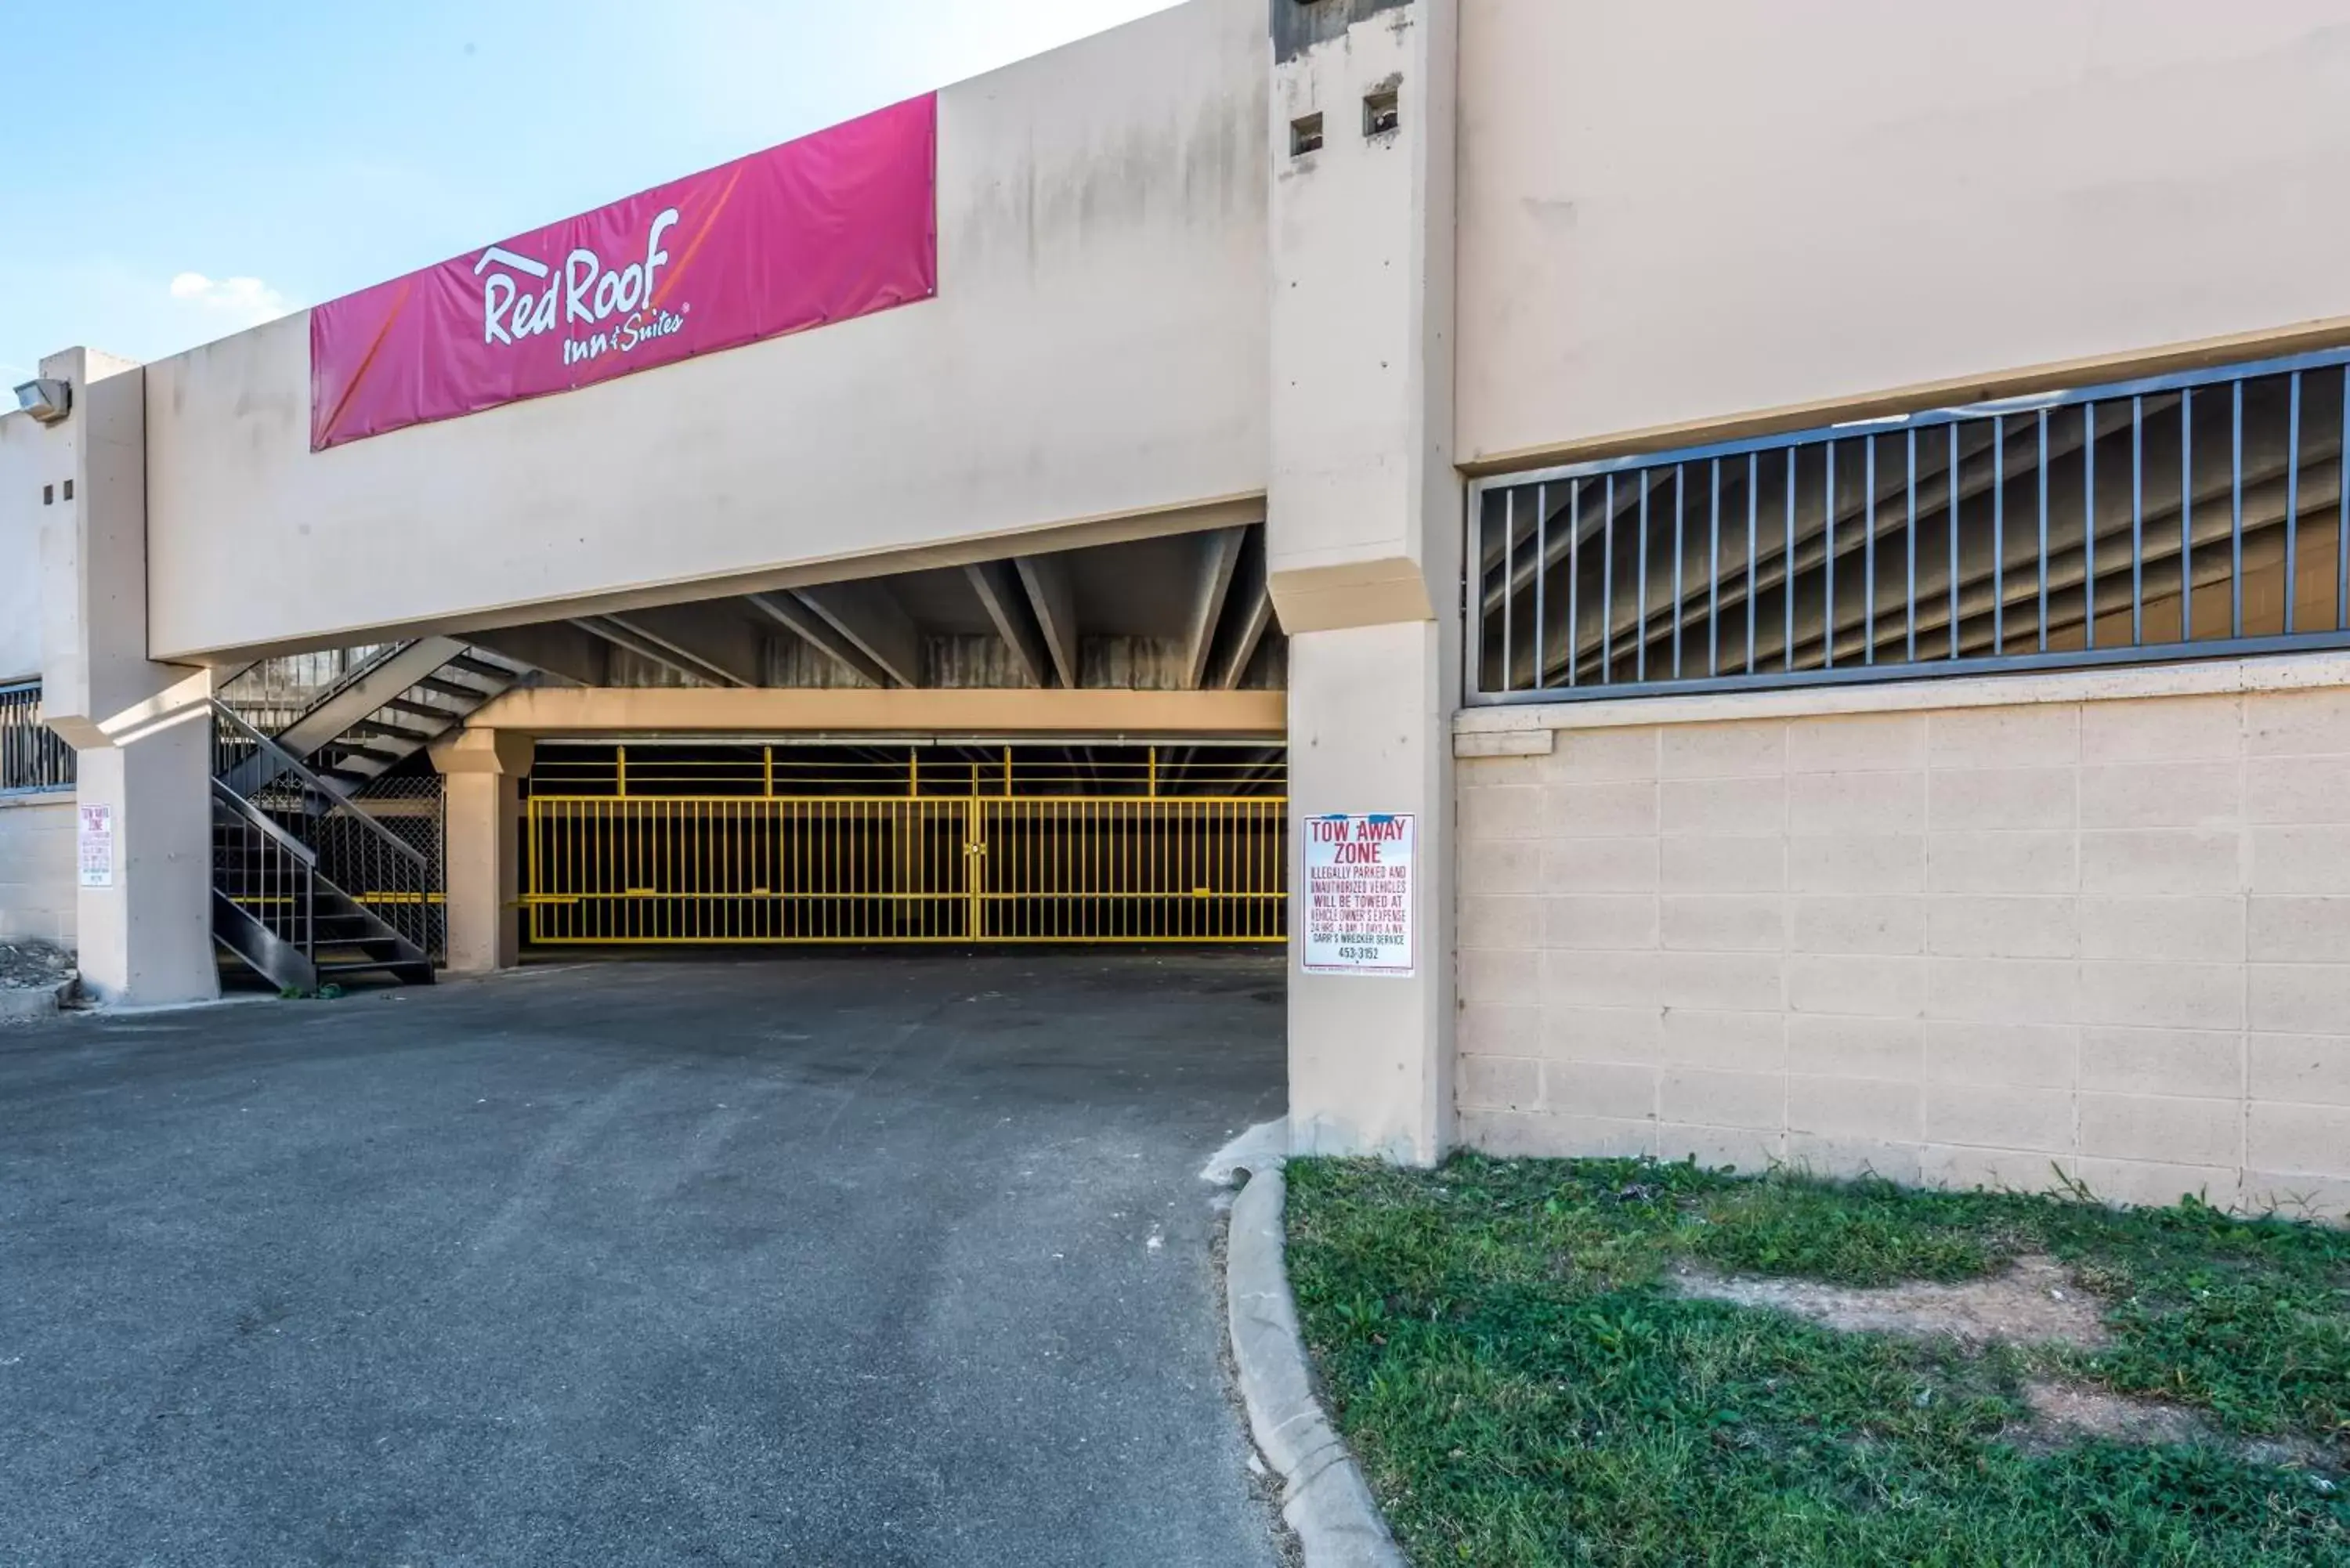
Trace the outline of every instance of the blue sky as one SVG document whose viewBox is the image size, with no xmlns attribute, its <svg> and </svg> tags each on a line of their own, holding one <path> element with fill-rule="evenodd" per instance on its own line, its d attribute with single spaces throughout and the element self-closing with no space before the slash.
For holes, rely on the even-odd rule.
<svg viewBox="0 0 2350 1568">
<path fill-rule="evenodd" d="M 41 355 L 79 343 L 151 360 L 457 254 L 1165 7 L 1169 0 L 417 0 L 189 5 L 158 0 L 5 5 L 0 61 L 13 85 L 7 146 L 0 153 L 0 376 L 22 378 Z M 43 115 L 31 84 L 44 83 L 59 112 Z"/>
</svg>

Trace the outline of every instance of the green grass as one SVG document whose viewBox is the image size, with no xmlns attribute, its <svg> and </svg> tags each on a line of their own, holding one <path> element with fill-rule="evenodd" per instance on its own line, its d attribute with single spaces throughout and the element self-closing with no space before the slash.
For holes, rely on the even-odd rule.
<svg viewBox="0 0 2350 1568">
<path fill-rule="evenodd" d="M 1877 1182 L 1836 1185 L 1781 1175 L 1755 1179 L 1639 1161 L 1505 1162 L 1464 1157 L 1430 1174 L 1344 1160 L 1290 1165 L 1289 1263 L 1306 1336 L 1333 1409 L 1407 1550 L 1419 1564 L 1972 1565 L 2221 1568 L 2350 1563 L 2350 1235 L 2282 1220 L 2237 1221 L 2201 1206 L 2118 1213 L 2095 1204 L 2023 1195 L 1920 1193 Z M 2053 1254 L 2100 1299 L 2113 1341 L 2097 1352 L 1998 1345 L 1983 1350 L 1835 1332 L 1768 1311 L 1674 1297 L 1658 1283 L 1670 1262 L 1861 1286 L 1981 1277 L 2023 1251 Z M 2052 1376 L 2199 1407 L 2221 1441 L 2137 1448 L 2098 1440 L 2027 1453 L 2001 1435 L 2026 1417 L 2022 1386 Z M 2315 1469 L 2254 1462 L 2251 1441 L 2293 1439 L 2325 1457 Z"/>
</svg>

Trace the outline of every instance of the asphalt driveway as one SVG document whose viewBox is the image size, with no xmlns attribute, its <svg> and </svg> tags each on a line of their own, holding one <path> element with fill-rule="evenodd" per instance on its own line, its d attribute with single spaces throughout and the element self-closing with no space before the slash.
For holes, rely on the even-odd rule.
<svg viewBox="0 0 2350 1568">
<path fill-rule="evenodd" d="M 1274 1560 L 1223 1370 L 1209 1196 L 1194 1172 L 1229 1135 L 1281 1110 L 1281 969 L 1278 955 L 854 956 L 571 968 L 322 1003 L 262 1002 L 142 1017 L 78 1017 L 0 1032 L 0 1562 L 31 1564 L 920 1564 L 1252 1565 Z"/>
</svg>

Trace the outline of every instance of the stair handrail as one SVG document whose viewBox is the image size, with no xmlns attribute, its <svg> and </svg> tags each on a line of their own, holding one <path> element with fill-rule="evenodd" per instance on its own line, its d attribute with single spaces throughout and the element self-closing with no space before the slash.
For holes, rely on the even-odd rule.
<svg viewBox="0 0 2350 1568">
<path fill-rule="evenodd" d="M 220 778 L 211 780 L 213 797 L 310 868 L 316 869 L 317 852 L 284 828 L 265 813 Z"/>
<path fill-rule="evenodd" d="M 368 678 L 377 668 L 404 653 L 420 639 L 412 639 L 387 643 L 374 654 L 317 691 L 295 714 L 284 728 L 290 729 L 338 696 L 346 690 Z"/>
<path fill-rule="evenodd" d="M 246 722 L 215 698 L 211 703 L 216 723 L 225 722 L 235 735 L 271 753 L 280 767 L 280 776 L 290 774 L 329 803 L 329 812 L 348 806 L 351 818 L 362 826 L 363 830 L 413 865 L 420 876 L 430 876 L 430 867 L 423 854 L 387 828 L 346 796 L 332 789 L 321 776 Z"/>
</svg>

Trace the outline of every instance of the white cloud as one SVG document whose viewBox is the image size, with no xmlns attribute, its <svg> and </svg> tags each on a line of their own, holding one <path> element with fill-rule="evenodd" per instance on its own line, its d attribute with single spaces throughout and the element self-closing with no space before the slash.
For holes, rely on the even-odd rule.
<svg viewBox="0 0 2350 1568">
<path fill-rule="evenodd" d="M 251 327 L 283 317 L 296 307 L 294 301 L 256 277 L 240 276 L 214 279 L 192 271 L 181 273 L 172 279 L 168 289 L 172 298 L 234 320 L 239 327 Z"/>
</svg>

